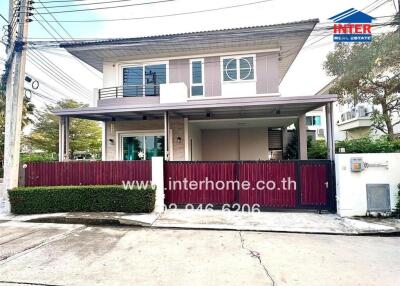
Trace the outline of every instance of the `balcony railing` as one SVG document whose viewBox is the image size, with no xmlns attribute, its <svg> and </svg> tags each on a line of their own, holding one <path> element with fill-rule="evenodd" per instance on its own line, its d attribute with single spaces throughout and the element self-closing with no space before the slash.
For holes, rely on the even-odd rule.
<svg viewBox="0 0 400 286">
<path fill-rule="evenodd" d="M 340 122 L 344 122 L 342 123 L 355 119 L 366 119 L 370 118 L 371 114 L 372 113 L 363 108 L 358 108 L 360 109 L 355 109 L 342 113 L 340 117 Z"/>
<path fill-rule="evenodd" d="M 106 99 L 116 98 L 129 97 L 133 97 L 156 96 L 160 96 L 160 86 L 153 84 L 148 84 L 146 85 L 126 85 L 114 87 L 104 88 L 99 90 L 99 100 Z"/>
</svg>

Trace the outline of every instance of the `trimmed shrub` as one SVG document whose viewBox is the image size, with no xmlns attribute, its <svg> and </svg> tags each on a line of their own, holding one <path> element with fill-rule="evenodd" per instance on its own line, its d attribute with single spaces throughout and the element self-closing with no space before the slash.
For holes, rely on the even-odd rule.
<svg viewBox="0 0 400 286">
<path fill-rule="evenodd" d="M 389 153 L 400 152 L 400 139 L 389 140 L 386 136 L 378 139 L 367 138 L 355 139 L 351 140 L 337 141 L 335 145 L 336 149 L 336 152 L 338 152 L 340 148 L 345 148 L 345 153 Z"/>
<path fill-rule="evenodd" d="M 312 140 L 312 138 L 308 137 L 307 146 L 308 159 L 327 159 L 328 157 L 328 152 L 326 144 L 324 140 Z"/>
<path fill-rule="evenodd" d="M 124 190 L 123 186 L 117 185 L 104 186 L 97 185 L 95 186 L 64 186 L 42 187 L 22 187 L 9 190 L 9 195 L 11 206 L 11 212 L 17 214 L 33 214 L 44 213 L 67 212 L 117 212 L 140 213 L 148 213 L 154 211 L 155 199 L 155 188 L 136 188 Z"/>
</svg>

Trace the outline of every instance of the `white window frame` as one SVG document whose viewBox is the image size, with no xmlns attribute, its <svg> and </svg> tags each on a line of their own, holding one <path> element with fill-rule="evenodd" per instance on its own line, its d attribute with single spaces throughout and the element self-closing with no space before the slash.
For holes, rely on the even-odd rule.
<svg viewBox="0 0 400 286">
<path fill-rule="evenodd" d="M 117 139 L 116 150 L 116 154 L 118 154 L 118 160 L 123 161 L 123 138 L 127 137 L 144 136 L 142 137 L 149 136 L 165 136 L 164 131 L 162 130 L 152 130 L 150 131 L 117 131 L 116 134 Z M 146 160 L 146 140 L 143 141 L 144 159 L 142 160 Z"/>
<path fill-rule="evenodd" d="M 223 84 L 228 84 L 242 82 L 240 83 L 249 82 L 255 82 L 256 80 L 256 54 L 243 54 L 239 55 L 236 55 L 220 57 L 221 80 L 222 85 Z M 240 79 L 240 58 L 251 57 L 253 58 L 253 72 L 254 76 L 253 79 Z M 234 59 L 236 60 L 237 78 L 236 80 L 226 81 L 224 81 L 224 59 Z"/>
<path fill-rule="evenodd" d="M 151 65 L 158 65 L 165 64 L 166 66 L 166 84 L 170 83 L 169 82 L 169 61 L 150 61 L 146 62 L 135 62 L 124 64 L 120 64 L 117 70 L 118 70 L 117 74 L 118 78 L 118 86 L 123 86 L 123 72 L 124 68 L 138 67 L 142 67 L 143 69 L 142 74 L 143 72 L 143 84 L 145 84 L 145 67 Z M 143 97 L 145 97 L 145 95 L 143 92 Z"/>
<path fill-rule="evenodd" d="M 206 96 L 205 95 L 205 88 L 204 69 L 204 58 L 197 58 L 195 59 L 190 59 L 190 97 L 197 98 Z M 201 68 L 202 76 L 202 82 L 200 83 L 193 83 L 193 67 L 192 69 L 193 62 L 197 62 L 200 61 L 202 69 Z M 201 95 L 192 95 L 192 87 L 194 86 L 203 86 L 203 94 Z"/>
</svg>

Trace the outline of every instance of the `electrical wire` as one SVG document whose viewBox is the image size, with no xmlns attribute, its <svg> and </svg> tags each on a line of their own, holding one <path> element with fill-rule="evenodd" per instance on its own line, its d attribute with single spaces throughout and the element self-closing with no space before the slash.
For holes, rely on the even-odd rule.
<svg viewBox="0 0 400 286">
<path fill-rule="evenodd" d="M 28 61 L 30 62 L 37 68 L 51 78 L 57 82 L 65 88 L 70 91 L 72 90 L 68 83 L 67 83 L 60 77 L 53 72 L 45 66 L 43 65 L 32 56 L 31 56 L 29 52 L 28 53 Z M 81 98 L 82 96 L 78 94 L 74 91 L 71 92 L 75 95 L 76 95 L 77 98 Z"/>
<path fill-rule="evenodd" d="M 201 10 L 192 11 L 176 13 L 149 16 L 139 17 L 126 18 L 104 19 L 96 19 L 74 20 L 59 20 L 59 22 L 70 23 L 82 23 L 103 22 L 124 21 L 137 20 L 148 19 L 161 18 L 175 16 L 188 15 L 200 13 L 210 12 L 223 10 L 254 5 L 263 3 L 268 2 L 275 1 L 273 0 L 261 0 L 263 1 L 258 1 L 245 3 L 241 4 L 226 6 Z"/>
<path fill-rule="evenodd" d="M 35 80 L 39 82 L 41 87 L 44 87 L 50 90 L 55 93 L 57 93 L 62 96 L 61 97 L 61 98 L 65 98 L 72 99 L 70 96 L 63 92 L 58 88 L 57 88 L 50 84 L 46 81 L 38 77 L 26 72 L 26 75 Z"/>
<path fill-rule="evenodd" d="M 102 79 L 102 77 L 101 77 L 97 74 L 89 67 L 85 64 L 79 59 L 75 57 L 71 57 L 76 61 L 91 73 L 95 76 L 100 79 Z M 62 24 L 58 22 L 55 16 L 51 13 L 50 14 L 51 16 L 66 34 L 74 41 L 76 41 L 75 40 L 69 32 L 64 28 Z M 65 40 L 65 38 L 61 36 L 55 28 L 41 15 L 39 15 L 47 24 L 53 31 L 55 31 L 58 36 L 61 37 L 62 40 Z M 53 35 L 40 23 L 38 23 L 42 25 L 42 26 L 53 38 L 57 40 L 57 38 Z M 44 7 L 45 7 L 40 0 L 38 0 L 39 3 Z"/>
<path fill-rule="evenodd" d="M 133 1 L 131 0 L 111 0 L 109 1 L 100 1 L 92 3 L 88 3 L 70 4 L 62 5 L 50 6 L 46 6 L 46 11 L 47 9 L 47 8 L 51 9 L 58 8 L 73 7 L 80 6 L 78 7 L 87 6 L 98 5 L 114 3 L 127 2 Z M 133 6 L 137 6 L 149 4 L 154 4 L 164 2 L 169 2 L 167 1 L 162 1 L 160 2 L 150 2 L 138 3 L 131 5 Z M 46 1 L 41 3 L 47 4 L 52 2 Z M 35 9 L 45 9 L 42 7 L 38 7 Z M 171 2 L 177 0 L 168 0 Z M 69 3 L 71 3 L 71 1 L 66 1 Z"/>
<path fill-rule="evenodd" d="M 55 14 L 63 13 L 74 13 L 78 12 L 95 11 L 108 9 L 123 8 L 129 7 L 140 6 L 156 4 L 170 2 L 176 1 L 174 0 L 157 0 L 159 1 L 150 2 L 146 2 L 131 4 L 120 5 L 114 6 L 102 7 L 92 8 L 88 8 L 72 10 L 52 11 L 51 13 Z M 51 14 L 49 13 L 51 12 L 39 12 L 37 13 L 44 14 Z M 53 8 L 51 7 L 47 7 L 46 5 L 46 8 Z"/>
<path fill-rule="evenodd" d="M 63 80 L 67 85 L 68 88 L 72 89 L 77 93 L 78 93 L 82 96 L 89 97 L 90 93 L 90 91 L 88 90 L 79 83 L 77 82 L 62 70 L 39 51 L 32 50 L 28 50 L 28 52 L 31 51 L 30 55 L 32 60 L 36 60 L 36 57 L 39 62 L 39 66 L 40 65 L 45 68 L 51 73 L 53 73 Z"/>
</svg>

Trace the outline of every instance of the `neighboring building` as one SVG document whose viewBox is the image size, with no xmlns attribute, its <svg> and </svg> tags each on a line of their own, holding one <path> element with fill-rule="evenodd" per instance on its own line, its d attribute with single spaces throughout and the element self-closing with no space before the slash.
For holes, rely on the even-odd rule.
<svg viewBox="0 0 400 286">
<path fill-rule="evenodd" d="M 324 106 L 331 106 L 337 97 L 333 95 L 282 97 L 279 92 L 279 85 L 318 21 L 316 19 L 283 24 L 137 38 L 68 43 L 60 45 L 70 53 L 103 73 L 103 88 L 95 91 L 96 102 L 95 107 L 54 111 L 60 118 L 60 160 L 68 159 L 68 117 L 97 120 L 103 122 L 103 160 L 134 160 L 149 159 L 153 156 L 164 156 L 168 160 L 256 160 L 281 159 L 288 143 L 287 126 L 297 125 L 300 159 L 307 159 L 307 131 L 306 122 L 310 123 L 310 129 L 315 129 L 318 137 L 328 137 L 324 127 L 325 119 L 318 113 L 310 113 L 311 118 L 304 115 L 310 110 L 320 110 Z"/>
<path fill-rule="evenodd" d="M 326 140 L 326 119 L 325 108 L 321 107 L 317 109 L 307 113 L 306 116 L 306 123 L 308 131 L 308 133 L 312 134 L 313 139 L 320 140 Z"/>
<path fill-rule="evenodd" d="M 383 135 L 383 133 L 372 126 L 371 115 L 374 108 L 380 108 L 367 103 L 360 103 L 355 106 L 350 104 L 345 105 L 341 105 L 336 101 L 333 106 L 334 134 L 334 140 L 357 139 L 367 137 L 373 137 Z M 317 115 L 321 116 L 321 121 L 325 120 L 326 116 L 324 108 L 318 109 L 306 114 L 309 116 Z M 332 87 L 333 81 L 331 81 L 319 91 L 315 95 L 320 95 L 329 94 L 329 89 Z M 395 134 L 400 135 L 400 124 L 394 127 Z M 396 122 L 399 120 L 399 116 L 394 116 L 393 121 Z M 321 128 L 326 126 L 324 123 Z M 310 126 L 309 129 L 313 129 Z"/>
</svg>

